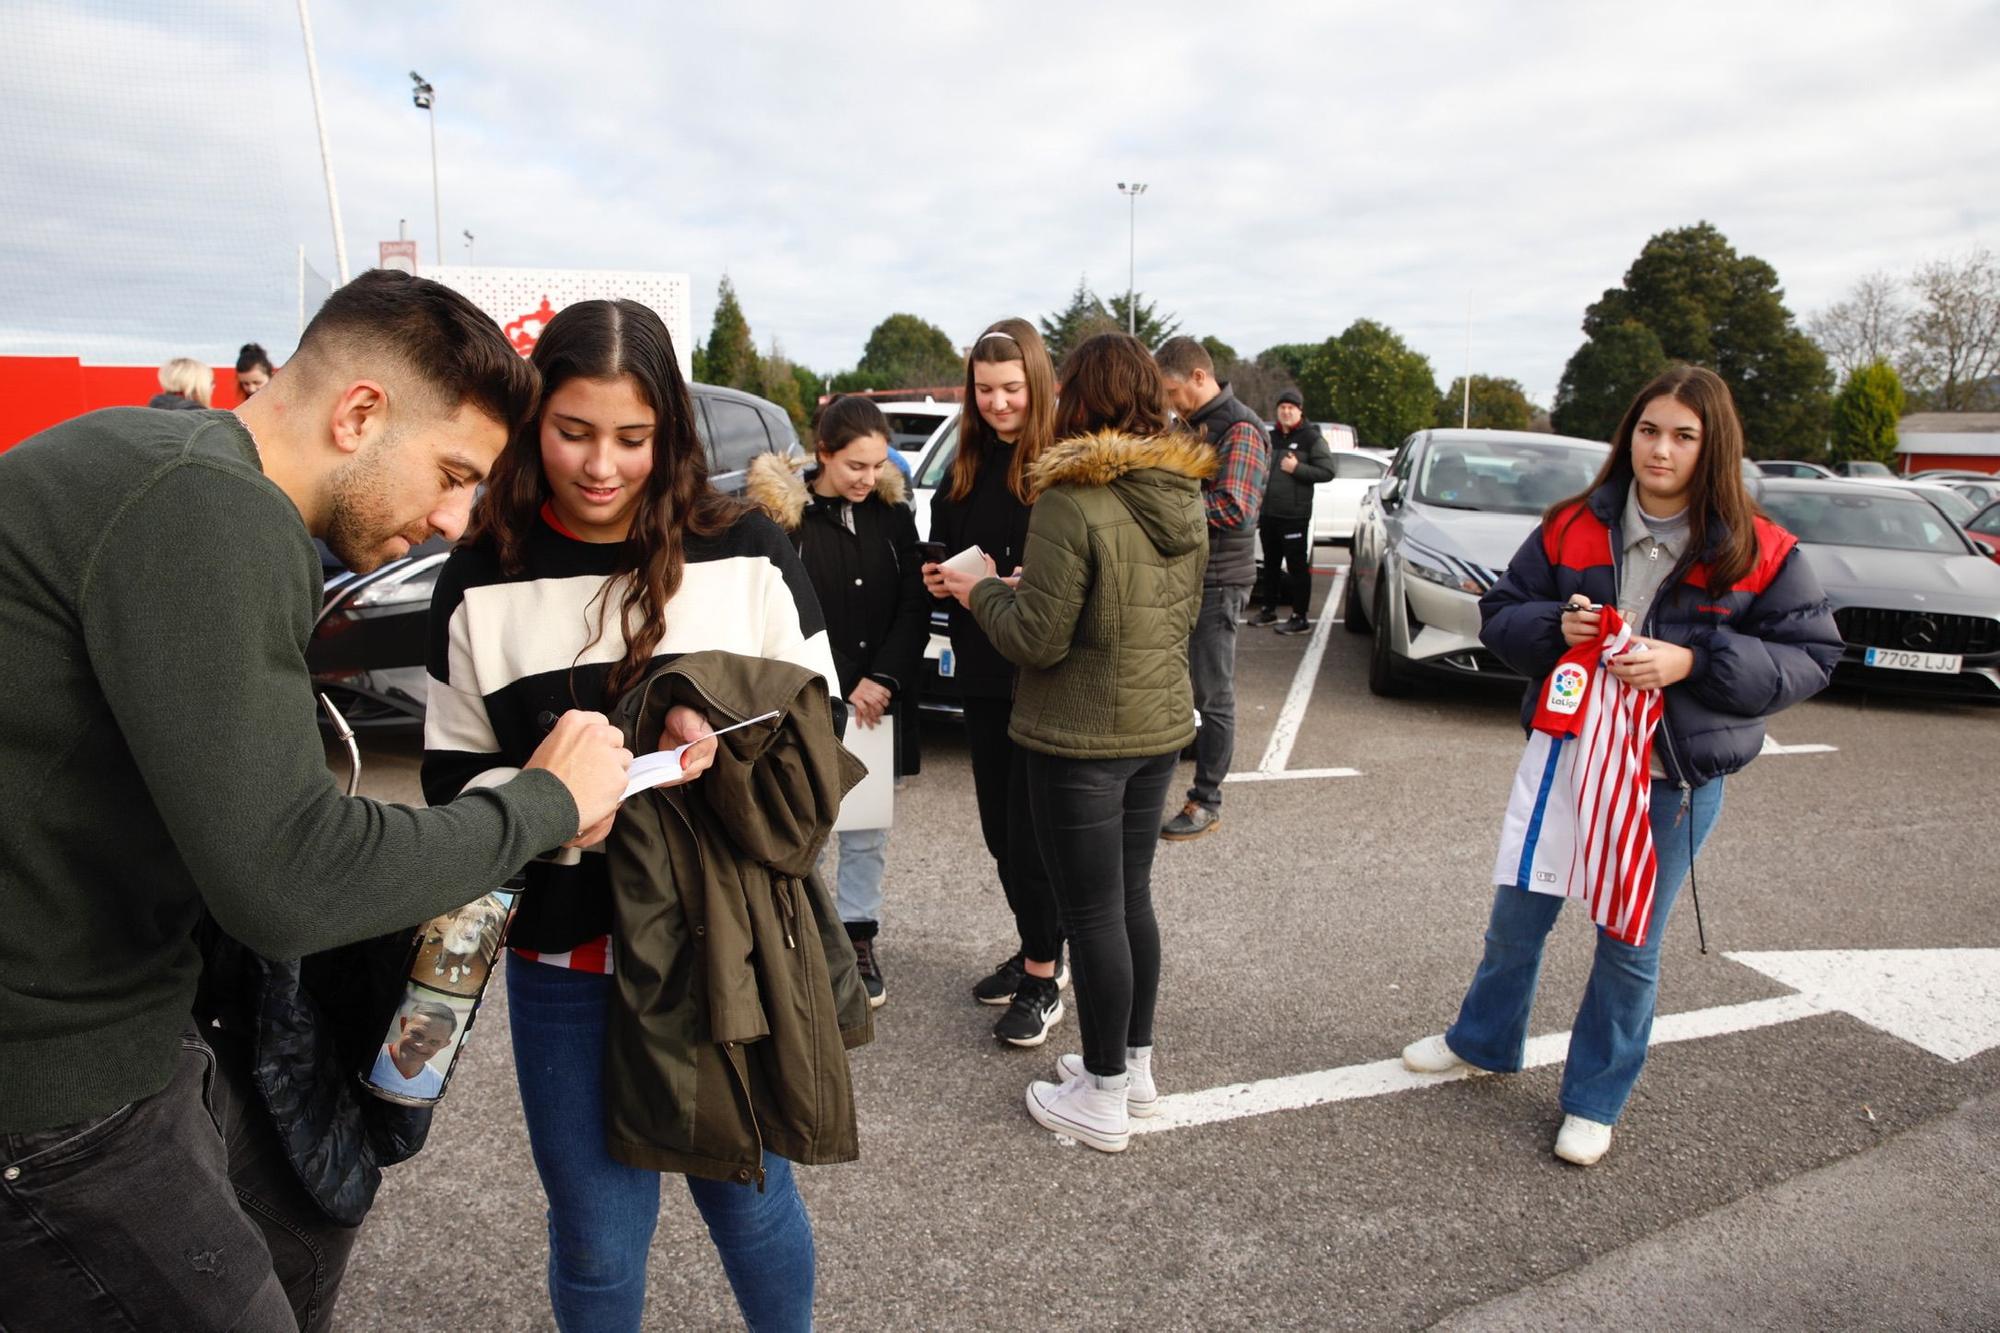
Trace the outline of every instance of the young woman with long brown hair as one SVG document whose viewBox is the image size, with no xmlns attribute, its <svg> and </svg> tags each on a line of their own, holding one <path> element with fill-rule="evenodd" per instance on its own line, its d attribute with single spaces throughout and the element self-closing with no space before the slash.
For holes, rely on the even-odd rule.
<svg viewBox="0 0 2000 1333">
<path fill-rule="evenodd" d="M 1650 764 L 1633 775 L 1646 784 L 1655 872 L 1650 881 L 1650 921 L 1635 944 L 1600 926 L 1593 967 L 1573 1028 L 1562 1084 L 1556 1156 L 1585 1167 L 1600 1159 L 1646 1059 L 1667 915 L 1721 809 L 1725 777 L 1747 765 L 1761 750 L 1765 718 L 1822 690 L 1843 647 L 1824 594 L 1791 535 L 1761 514 L 1742 483 L 1743 432 L 1728 386 L 1710 370 L 1678 365 L 1641 388 L 1617 428 L 1608 458 L 1587 492 L 1552 505 L 1482 604 L 1482 642 L 1532 682 L 1524 702 L 1524 727 L 1542 707 L 1574 714 L 1578 696 L 1556 669 L 1566 654 L 1599 643 L 1604 629 L 1601 607 L 1612 607 L 1636 633 L 1635 648 L 1608 658 L 1603 670 L 1638 692 L 1663 691 L 1664 712 L 1652 737 Z M 1543 949 L 1565 898 L 1531 890 L 1517 870 L 1535 855 L 1535 824 L 1527 822 L 1520 856 L 1503 855 L 1483 956 L 1452 1028 L 1407 1046 L 1403 1063 L 1421 1073 L 1463 1067 L 1502 1073 L 1520 1070 Z"/>
<path fill-rule="evenodd" d="M 688 392 L 665 326 L 646 306 L 623 300 L 572 304 L 548 323 L 532 356 L 545 385 L 541 411 L 509 444 L 496 464 L 466 540 L 449 558 L 433 595 L 423 787 L 432 805 L 512 774 L 554 717 L 570 707 L 602 712 L 664 659 L 703 649 L 790 660 L 818 671 L 832 685 L 837 677 L 817 603 L 790 541 L 764 514 L 712 490 Z M 507 987 L 517 1077 L 534 1158 L 549 1204 L 549 1287 L 556 1324 L 563 1329 L 638 1329 L 643 1309 L 647 1256 L 660 1205 L 660 1173 L 624 1165 L 606 1149 L 604 1063 L 613 967 L 630 942 L 614 939 L 611 883 L 602 844 L 610 818 L 577 837 L 560 859 L 532 862 L 509 940 Z M 810 1327 L 814 1271 L 812 1232 L 787 1161 L 766 1151 L 761 1185 L 687 1176 L 747 1323 L 757 1329 Z M 674 707 L 659 748 L 692 742 L 683 763 L 693 781 L 711 765 L 717 745 L 698 711 Z M 646 958 L 663 976 L 693 965 L 685 960 Z"/>
<path fill-rule="evenodd" d="M 1013 916 L 1020 947 L 972 988 L 980 1003 L 1009 1006 L 994 1026 L 995 1036 L 1016 1046 L 1037 1047 L 1063 1015 L 1062 935 L 1054 898 L 1031 823 L 1024 753 L 1007 734 L 1017 672 L 964 607 L 948 601 L 955 681 L 962 701 L 981 828 Z M 1031 502 L 1030 470 L 1053 441 L 1056 400 L 1054 369 L 1040 335 L 1028 321 L 1009 317 L 984 329 L 969 350 L 958 446 L 947 480 L 932 501 L 930 537 L 951 557 L 976 543 L 1006 576 L 1017 573 L 1024 558 Z M 924 565 L 925 586 L 934 598 L 948 598 L 937 564 Z"/>
<path fill-rule="evenodd" d="M 1026 753 L 1028 800 L 1070 944 L 1083 1052 L 1058 1061 L 1058 1082 L 1033 1081 L 1027 1091 L 1027 1111 L 1043 1127 L 1112 1153 L 1127 1146 L 1130 1115 L 1150 1115 L 1156 1099 L 1151 1059 L 1162 946 L 1149 888 L 1161 806 L 1173 779 L 1176 757 L 1196 732 L 1187 648 L 1200 608 L 1208 548 L 1201 482 L 1216 471 L 1215 449 L 1171 426 L 1160 370 L 1142 343 L 1120 332 L 1086 339 L 1065 362 L 1056 443 L 1029 472 L 1037 497 L 1029 528 L 1027 565 L 1016 587 L 1006 585 L 990 565 L 986 578 L 946 570 L 946 586 L 1022 673 L 1009 731 Z"/>
</svg>

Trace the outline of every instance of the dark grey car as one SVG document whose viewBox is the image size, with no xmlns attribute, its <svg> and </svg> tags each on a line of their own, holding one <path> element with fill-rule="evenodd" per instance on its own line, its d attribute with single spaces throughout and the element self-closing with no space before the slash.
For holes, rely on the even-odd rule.
<svg viewBox="0 0 2000 1333">
<path fill-rule="evenodd" d="M 442 539 L 433 539 L 403 558 L 364 575 L 354 576 L 334 565 L 327 568 L 324 601 L 306 657 L 317 688 L 326 693 L 354 727 L 406 726 L 422 722 L 428 681 L 425 665 L 428 611 L 432 592 L 450 548 Z M 730 388 L 692 383 L 697 429 L 707 450 L 713 485 L 730 493 L 742 491 L 750 461 L 762 453 L 796 454 L 802 449 L 789 415 L 770 401 Z"/>
<path fill-rule="evenodd" d="M 1767 480 L 1759 499 L 1770 516 L 1800 539 L 1800 553 L 1810 564 L 1829 596 L 1846 648 L 1835 679 L 1877 690 L 2000 699 L 2000 568 L 1935 506 L 1908 489 L 1848 481 L 1772 480 Z"/>
</svg>

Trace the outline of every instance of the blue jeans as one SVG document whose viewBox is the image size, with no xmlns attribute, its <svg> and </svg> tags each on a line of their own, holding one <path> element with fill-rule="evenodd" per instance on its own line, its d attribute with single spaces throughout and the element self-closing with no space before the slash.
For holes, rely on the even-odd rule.
<svg viewBox="0 0 2000 1333">
<path fill-rule="evenodd" d="M 1590 977 L 1572 1031 L 1560 1094 L 1562 1111 L 1608 1125 L 1618 1120 L 1646 1059 L 1656 1000 L 1660 953 L 1668 916 L 1695 855 L 1714 826 L 1722 805 L 1723 780 L 1692 789 L 1690 812 L 1681 818 L 1679 787 L 1656 779 L 1650 808 L 1657 863 L 1655 902 L 1646 944 L 1634 948 L 1599 930 Z M 1483 956 L 1456 1021 L 1444 1036 L 1451 1050 L 1472 1065 L 1501 1073 L 1520 1070 L 1547 935 L 1567 899 L 1505 885 L 1497 887 Z"/>
<path fill-rule="evenodd" d="M 842 922 L 879 922 L 882 913 L 884 876 L 889 829 L 843 831 L 837 835 L 838 851 L 836 904 Z"/>
<path fill-rule="evenodd" d="M 534 1159 L 548 1203 L 550 1296 L 556 1325 L 567 1333 L 604 1333 L 641 1328 L 647 1259 L 660 1208 L 661 1174 L 621 1164 L 605 1149 L 603 1071 L 607 1007 L 614 979 L 522 960 L 509 953 L 506 966 L 510 1022 L 518 1082 Z M 752 1331 L 811 1329 L 815 1262 L 810 1222 L 787 1160 L 765 1153 L 765 1188 L 687 1177 L 687 1186 L 715 1244 L 746 1324 Z"/>
</svg>

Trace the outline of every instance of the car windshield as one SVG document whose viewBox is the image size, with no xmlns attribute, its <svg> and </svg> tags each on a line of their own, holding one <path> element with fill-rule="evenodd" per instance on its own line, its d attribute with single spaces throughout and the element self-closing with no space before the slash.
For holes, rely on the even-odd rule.
<svg viewBox="0 0 2000 1333">
<path fill-rule="evenodd" d="M 1955 522 L 1962 526 L 1973 518 L 1978 512 L 1978 506 L 1968 498 L 1948 488 L 1939 487 L 1920 491 L 1921 497 L 1933 503 Z"/>
<path fill-rule="evenodd" d="M 927 442 L 943 418 L 941 414 L 891 410 L 884 413 L 892 433 L 891 443 L 894 447 L 905 451 L 919 449 Z"/>
<path fill-rule="evenodd" d="M 1600 465 L 1602 454 L 1582 447 L 1455 440 L 1435 443 L 1422 459 L 1414 497 L 1420 502 L 1441 507 L 1527 515 L 1539 513 L 1553 503 L 1586 490 Z"/>
<path fill-rule="evenodd" d="M 1803 542 L 1963 555 L 1968 548 L 1949 522 L 1923 498 L 1878 492 L 1839 494 L 1817 491 L 1789 491 L 1776 495 L 1767 490 L 1760 501 L 1770 515 Z"/>
<path fill-rule="evenodd" d="M 2000 536 L 2000 504 L 1993 504 L 1979 514 L 1973 522 L 1967 525 L 1969 531 L 1989 536 Z"/>
<path fill-rule="evenodd" d="M 934 489 L 942 485 L 946 477 L 955 454 L 959 431 L 959 422 L 955 417 L 923 462 L 921 472 L 915 483 L 918 487 Z"/>
</svg>

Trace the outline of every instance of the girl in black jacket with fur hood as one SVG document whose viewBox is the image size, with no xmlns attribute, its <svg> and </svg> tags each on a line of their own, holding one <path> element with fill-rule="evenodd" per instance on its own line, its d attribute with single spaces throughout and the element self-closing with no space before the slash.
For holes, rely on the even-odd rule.
<svg viewBox="0 0 2000 1333">
<path fill-rule="evenodd" d="M 896 772 L 913 771 L 915 717 L 911 713 L 929 631 L 929 603 L 921 577 L 915 523 L 901 471 L 888 463 L 890 428 L 880 409 L 866 398 L 842 396 L 825 407 L 816 431 L 816 464 L 802 474 L 785 458 L 767 453 L 751 464 L 747 494 L 784 528 L 801 557 L 822 610 L 851 727 L 899 726 L 894 715 L 900 711 Z M 888 829 L 842 831 L 838 836 L 837 903 L 873 1006 L 887 998 L 874 943 L 879 930 Z"/>
</svg>

